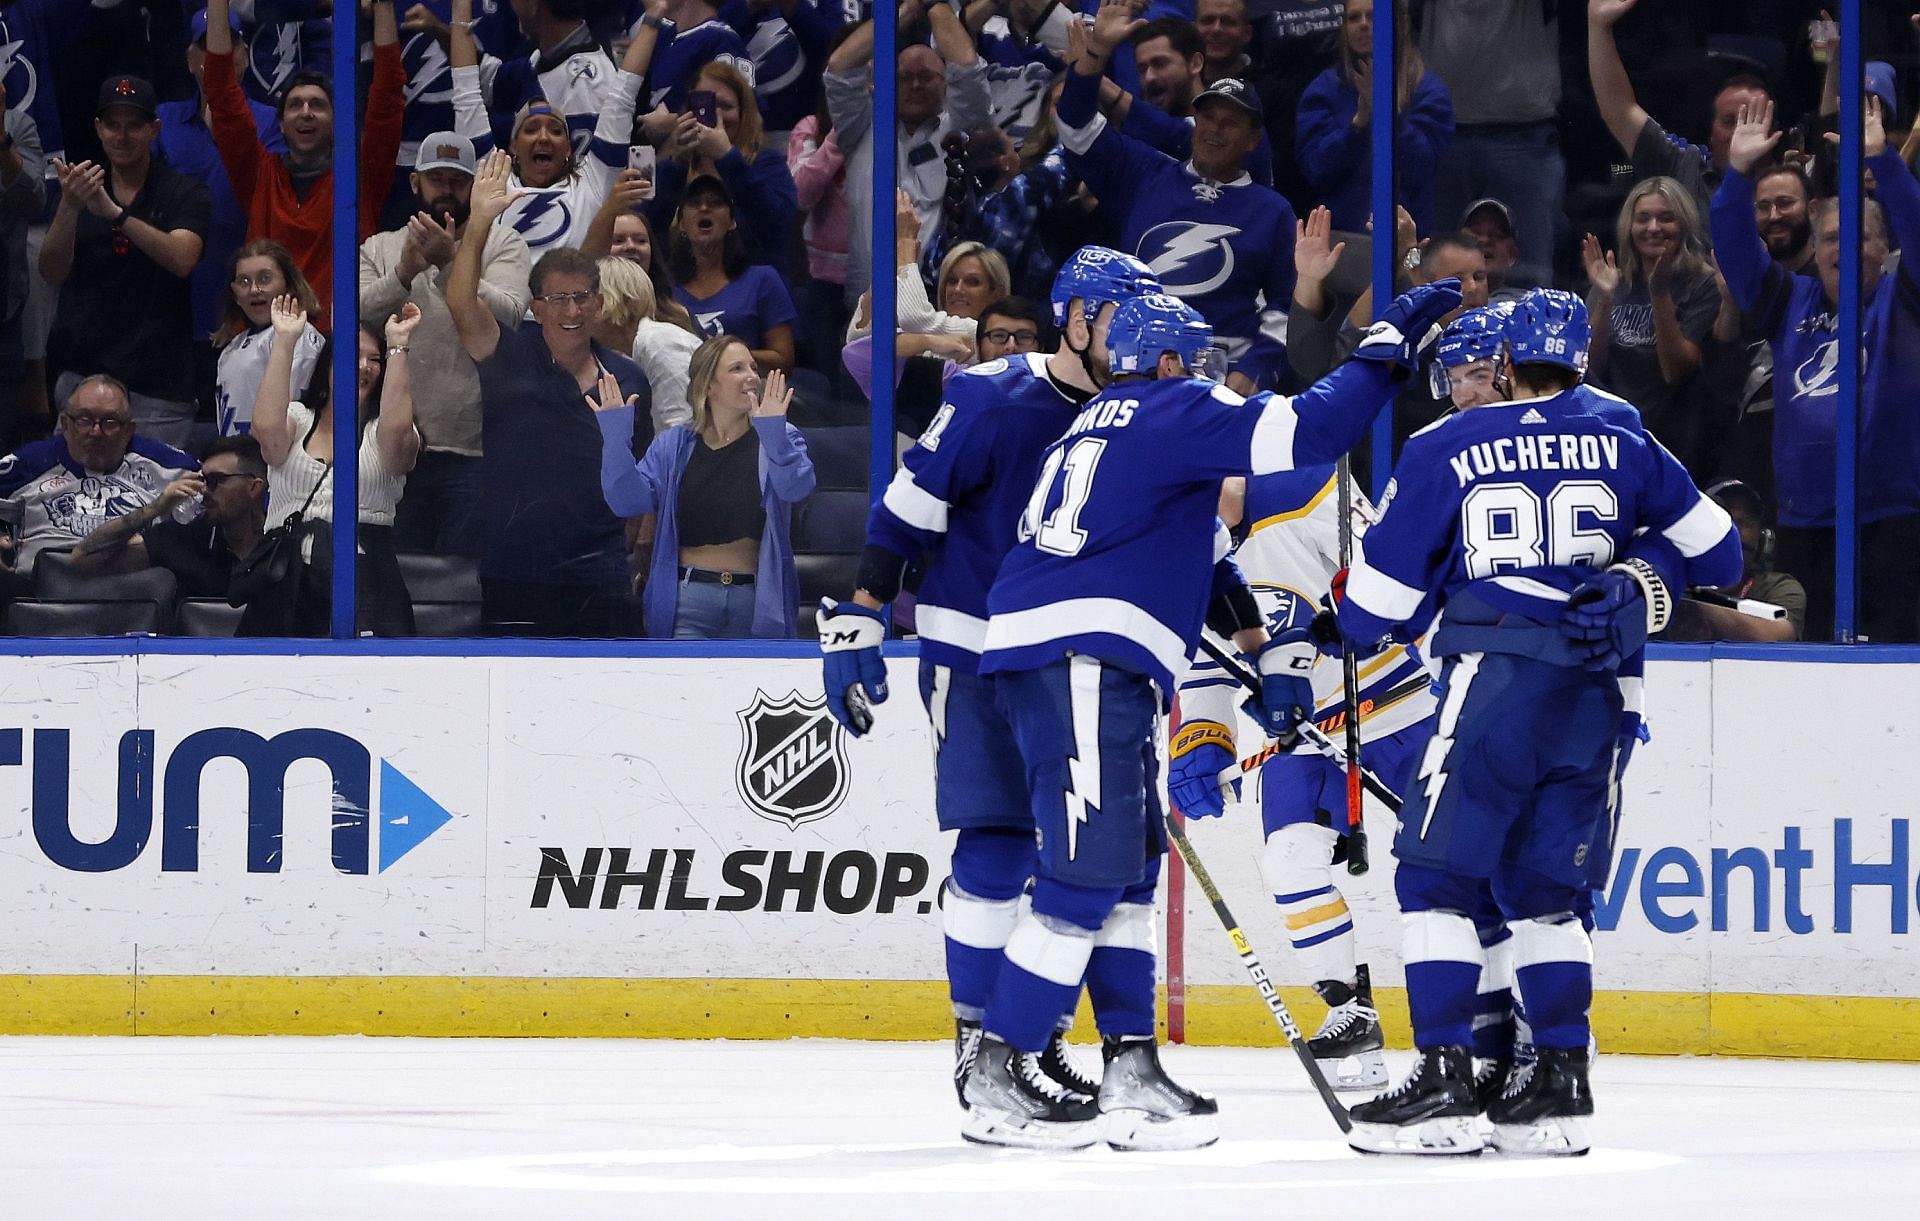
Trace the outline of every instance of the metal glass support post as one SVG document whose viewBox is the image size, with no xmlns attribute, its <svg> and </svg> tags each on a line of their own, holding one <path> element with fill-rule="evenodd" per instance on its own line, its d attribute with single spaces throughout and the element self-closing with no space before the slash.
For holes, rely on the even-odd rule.
<svg viewBox="0 0 1920 1221">
<path fill-rule="evenodd" d="M 1864 64 L 1861 0 L 1843 0 L 1840 15 L 1840 47 L 1839 238 L 1838 399 L 1835 410 L 1836 449 L 1835 482 L 1835 579 L 1834 626 L 1836 641 L 1851 642 L 1857 638 L 1858 528 L 1857 484 L 1862 350 L 1861 269 L 1860 252 L 1862 248 Z"/>
<path fill-rule="evenodd" d="M 1373 314 L 1377 318 L 1394 296 L 1396 231 L 1394 134 L 1397 117 L 1395 111 L 1398 49 L 1395 44 L 1395 11 L 1401 0 L 1376 0 L 1374 18 L 1371 141 L 1372 274 Z M 1383 496 L 1393 465 L 1394 411 L 1391 404 L 1377 418 L 1372 435 L 1371 493 L 1376 502 Z"/>
<path fill-rule="evenodd" d="M 357 392 L 359 311 L 357 294 L 358 104 L 357 72 L 359 11 L 357 3 L 336 4 L 332 30 L 334 100 L 332 324 L 333 492 L 331 637 L 348 640 L 355 637 L 357 585 L 357 459 L 359 440 Z"/>
<path fill-rule="evenodd" d="M 894 375 L 894 336 L 896 327 L 895 212 L 897 133 L 897 3 L 874 4 L 874 38 L 871 140 L 873 173 L 871 230 L 870 277 L 874 351 L 871 405 L 870 497 L 876 503 L 893 477 L 895 380 Z"/>
</svg>

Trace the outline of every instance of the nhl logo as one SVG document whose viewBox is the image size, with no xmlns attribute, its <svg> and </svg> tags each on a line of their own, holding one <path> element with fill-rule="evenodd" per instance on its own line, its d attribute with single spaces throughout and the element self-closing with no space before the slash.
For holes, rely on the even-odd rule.
<svg viewBox="0 0 1920 1221">
<path fill-rule="evenodd" d="M 736 787 L 748 807 L 761 817 L 793 827 L 828 816 L 844 801 L 850 784 L 844 732 L 826 709 L 824 698 L 803 699 L 796 690 L 776 701 L 758 690 L 749 708 L 736 714 L 744 731 L 736 771 Z"/>
</svg>

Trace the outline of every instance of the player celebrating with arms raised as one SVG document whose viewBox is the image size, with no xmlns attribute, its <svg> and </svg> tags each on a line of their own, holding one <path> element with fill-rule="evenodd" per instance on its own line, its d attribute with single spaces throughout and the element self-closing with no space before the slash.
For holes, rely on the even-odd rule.
<svg viewBox="0 0 1920 1221">
<path fill-rule="evenodd" d="M 1117 309 L 1107 339 L 1112 371 L 1124 379 L 1091 400 L 1046 455 L 1011 550 L 992 589 L 981 673 L 994 675 L 1025 769 L 1039 842 L 1031 906 L 1017 916 L 987 1009 L 981 1050 L 967 1084 L 971 1137 L 995 1141 L 1005 1126 L 1024 1132 L 1050 1128 L 1056 1145 L 1090 1144 L 1097 1133 L 1077 1117 L 1034 1116 L 1021 1112 L 1011 1065 L 1041 1048 L 1085 981 L 1100 1027 L 1106 1066 L 1098 1100 L 1109 1143 L 1132 1148 L 1191 1148 L 1216 1139 L 1216 1106 L 1167 1079 L 1155 1046 L 1151 909 L 1164 845 L 1157 798 L 1157 724 L 1198 636 L 1225 535 L 1214 512 L 1222 479 L 1332 461 L 1359 438 L 1459 300 L 1458 286 L 1444 282 L 1415 289 L 1389 307 L 1349 363 L 1295 399 L 1259 395 L 1248 401 L 1193 374 L 1211 353 L 1212 332 L 1196 311 L 1172 297 L 1150 293 Z M 1271 642 L 1260 654 L 1266 707 L 1297 719 L 1313 702 L 1300 654 L 1305 632 Z M 1189 776 L 1177 788 L 1191 816 L 1221 813 L 1220 790 Z M 1111 971 L 1091 969 L 1096 947 L 1118 943 L 1139 947 Z"/>
<path fill-rule="evenodd" d="M 1420 1059 L 1400 1087 L 1352 1110 L 1351 1144 L 1366 1152 L 1469 1154 L 1481 1151 L 1470 1042 L 1484 952 L 1471 915 L 1488 885 L 1512 933 L 1514 971 L 1539 1058 L 1516 1068 L 1487 1112 L 1497 1148 L 1520 1153 L 1581 1154 L 1589 1147 L 1588 1014 L 1592 991 L 1591 940 L 1578 914 L 1596 851 L 1605 851 L 1617 802 L 1616 758 L 1624 710 L 1619 667 L 1668 617 L 1674 590 L 1730 582 L 1740 570 L 1739 538 L 1725 512 L 1695 488 L 1678 462 L 1642 431 L 1607 422 L 1618 404 L 1579 384 L 1587 358 L 1585 314 L 1541 293 L 1517 303 L 1506 336 L 1515 398 L 1445 419 L 1409 440 L 1385 507 L 1348 582 L 1338 621 L 1347 640 L 1369 643 L 1440 618 L 1426 649 L 1443 663 L 1436 725 L 1409 791 L 1395 843 L 1410 1012 Z"/>
</svg>

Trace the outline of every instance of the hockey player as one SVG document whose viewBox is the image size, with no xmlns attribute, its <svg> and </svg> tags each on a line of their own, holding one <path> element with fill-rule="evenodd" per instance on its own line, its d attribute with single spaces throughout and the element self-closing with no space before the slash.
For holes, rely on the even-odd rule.
<svg viewBox="0 0 1920 1221">
<path fill-rule="evenodd" d="M 1585 365 L 1586 321 L 1556 295 L 1540 294 L 1516 304 L 1506 338 L 1516 399 L 1446 419 L 1409 440 L 1384 510 L 1349 580 L 1337 619 L 1347 640 L 1363 642 L 1414 629 L 1439 608 L 1428 649 L 1441 663 L 1436 724 L 1407 797 L 1395 843 L 1410 1011 L 1420 1060 L 1400 1087 L 1354 1109 L 1350 1144 L 1366 1152 L 1469 1154 L 1482 1150 L 1469 1042 L 1484 954 L 1471 916 L 1487 885 L 1512 934 L 1514 977 L 1532 1027 L 1538 1061 L 1517 1067 L 1487 1111 L 1496 1148 L 1518 1153 L 1579 1154 L 1588 1149 L 1591 944 L 1580 912 L 1596 852 L 1605 852 L 1616 801 L 1616 760 L 1624 703 L 1620 665 L 1665 621 L 1674 589 L 1725 581 L 1740 568 L 1739 538 L 1725 512 L 1695 489 L 1678 462 L 1643 432 L 1608 422 L 1615 408 L 1578 382 Z"/>
<path fill-rule="evenodd" d="M 1260 869 L 1283 915 L 1291 942 L 1330 1011 L 1308 1044 L 1335 1086 L 1352 1090 L 1386 1084 L 1382 1034 L 1365 967 L 1357 962 L 1353 917 L 1331 867 L 1344 858 L 1347 821 L 1344 770 L 1307 744 L 1269 760 L 1260 770 L 1259 797 L 1264 839 Z M 1308 626 L 1339 572 L 1339 523 L 1336 467 L 1320 466 L 1247 478 L 1241 495 L 1243 519 L 1252 523 L 1235 553 L 1274 634 Z M 1424 663 L 1413 645 L 1394 643 L 1361 661 L 1360 703 L 1368 766 L 1391 783 L 1409 772 L 1433 707 Z M 1202 654 L 1183 684 L 1171 751 L 1176 764 L 1196 749 L 1207 755 L 1192 765 L 1196 775 L 1232 765 L 1235 682 Z M 1339 661 L 1321 657 L 1312 668 L 1316 724 L 1337 738 L 1348 713 Z M 1362 533 L 1373 513 L 1362 496 L 1352 506 L 1353 529 Z"/>
<path fill-rule="evenodd" d="M 818 619 L 825 660 L 825 694 L 834 717 L 858 737 L 872 725 L 870 706 L 888 697 L 881 645 L 886 631 L 883 607 L 897 595 L 909 560 L 929 555 L 915 610 L 920 637 L 920 690 L 935 731 L 936 805 L 941 830 L 958 832 L 943 907 L 948 978 L 956 1019 L 955 1087 L 961 1090 L 979 1044 L 981 1017 L 1034 862 L 1035 848 L 1026 779 L 1010 729 L 977 670 L 986 631 L 987 593 L 1008 547 L 1043 453 L 1108 377 L 1105 338 L 1115 305 L 1158 287 L 1140 261 L 1103 247 L 1089 246 L 1071 256 L 1056 275 L 1050 301 L 1060 341 L 1052 354 L 1026 354 L 976 365 L 947 380 L 943 403 L 871 514 L 856 592 L 848 602 L 824 601 Z M 1096 1085 L 1079 1074 L 1055 1030 L 1037 1062 L 1016 1065 L 1039 1096 L 1054 1094 L 1036 1073 L 1083 1096 L 1087 1111 Z"/>
<path fill-rule="evenodd" d="M 1049 448 L 990 597 L 980 672 L 993 675 L 1027 776 L 1038 848 L 1030 906 L 1017 914 L 988 1004 L 981 1049 L 966 1086 L 973 1138 L 1073 1147 L 1093 1143 L 1097 1131 L 1080 1113 L 1032 1108 L 1012 1068 L 1021 1053 L 1038 1052 L 1085 982 L 1100 1027 L 1105 1067 L 1098 1101 L 1108 1143 L 1125 1148 L 1193 1148 L 1215 1140 L 1217 1106 L 1169 1080 L 1158 1061 L 1154 1030 L 1152 906 L 1164 842 L 1157 790 L 1157 725 L 1199 633 L 1215 565 L 1228 541 L 1215 513 L 1222 479 L 1332 461 L 1359 438 L 1460 298 L 1457 285 L 1420 287 L 1392 304 L 1347 365 L 1296 398 L 1241 397 L 1193 374 L 1212 353 L 1213 332 L 1194 309 L 1163 293 L 1141 296 L 1117 309 L 1107 338 L 1111 370 L 1122 379 L 1086 404 L 1064 436 Z M 1264 704 L 1289 722 L 1311 710 L 1311 645 L 1300 631 L 1266 643 L 1255 662 L 1265 681 Z M 1196 817 L 1222 812 L 1219 786 L 1191 769 L 1192 751 L 1171 776 L 1177 793 L 1196 795 L 1185 810 Z M 1139 953 L 1100 959 L 1096 946 L 1137 945 Z"/>
</svg>

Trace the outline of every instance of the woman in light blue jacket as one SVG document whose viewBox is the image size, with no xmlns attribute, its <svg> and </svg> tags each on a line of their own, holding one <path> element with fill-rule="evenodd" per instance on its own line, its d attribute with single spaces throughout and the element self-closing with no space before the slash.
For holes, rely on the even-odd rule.
<svg viewBox="0 0 1920 1221">
<path fill-rule="evenodd" d="M 792 638 L 796 629 L 796 578 L 790 534 L 790 508 L 813 491 L 816 476 L 801 432 L 785 420 L 791 392 L 777 368 L 762 381 L 748 347 L 737 337 L 722 335 L 706 340 L 691 356 L 687 394 L 693 422 L 658 433 L 639 463 L 631 457 L 632 405 L 621 403 L 617 388 L 603 388 L 596 408 L 603 439 L 601 482 L 606 503 L 616 515 L 658 514 L 653 550 L 643 601 L 649 635 L 687 639 Z"/>
</svg>

